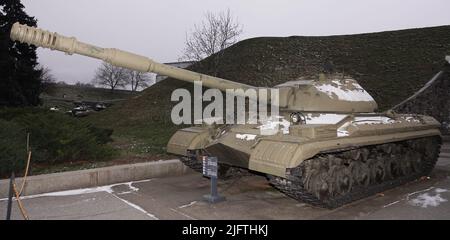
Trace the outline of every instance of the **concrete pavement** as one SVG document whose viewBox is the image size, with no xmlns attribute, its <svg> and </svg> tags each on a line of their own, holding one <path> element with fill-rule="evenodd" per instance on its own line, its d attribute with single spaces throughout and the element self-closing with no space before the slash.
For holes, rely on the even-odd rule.
<svg viewBox="0 0 450 240">
<path fill-rule="evenodd" d="M 156 161 L 131 164 L 118 165 L 114 166 L 90 169 L 39 175 L 28 177 L 26 183 L 22 196 L 31 195 L 49 192 L 68 190 L 72 189 L 93 187 L 110 184 L 124 182 L 141 180 L 154 177 L 177 176 L 185 173 L 189 169 L 178 160 L 174 159 L 172 160 Z M 8 197 L 9 179 L 0 180 L 0 198 Z M 23 180 L 22 178 L 16 178 L 16 184 L 21 185 Z"/>
</svg>

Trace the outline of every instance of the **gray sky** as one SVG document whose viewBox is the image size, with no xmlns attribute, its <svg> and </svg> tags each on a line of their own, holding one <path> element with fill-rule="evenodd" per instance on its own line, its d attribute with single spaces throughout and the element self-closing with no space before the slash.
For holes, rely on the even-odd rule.
<svg viewBox="0 0 450 240">
<path fill-rule="evenodd" d="M 197 23 L 201 22 L 206 11 L 219 12 L 228 8 L 244 27 L 244 32 L 241 39 L 263 36 L 322 35 L 331 35 L 361 33 L 444 25 L 450 25 L 450 1 L 446 0 L 319 0 L 215 0 L 121 0 L 22 0 L 27 13 L 38 18 L 38 27 L 76 37 L 80 40 L 104 47 L 113 47 L 141 54 L 160 62 L 176 61 L 181 54 L 184 46 L 185 34 Z M 59 52 L 39 48 L 38 53 L 40 63 L 50 68 L 58 80 L 70 83 L 91 81 L 100 61 L 78 56 L 67 56 Z"/>
</svg>

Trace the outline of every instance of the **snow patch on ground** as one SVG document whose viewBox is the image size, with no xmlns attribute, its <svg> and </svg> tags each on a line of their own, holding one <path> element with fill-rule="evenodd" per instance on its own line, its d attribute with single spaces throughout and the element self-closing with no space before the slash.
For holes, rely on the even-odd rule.
<svg viewBox="0 0 450 240">
<path fill-rule="evenodd" d="M 132 191 L 139 191 L 139 188 L 132 186 L 133 182 L 130 182 L 126 183 L 131 190 Z"/>
<path fill-rule="evenodd" d="M 88 199 L 82 200 L 82 202 L 87 202 L 94 201 L 97 199 L 95 198 L 90 198 Z"/>
<path fill-rule="evenodd" d="M 424 193 L 417 196 L 416 198 L 409 200 L 409 204 L 414 206 L 418 206 L 422 208 L 432 207 L 436 207 L 440 205 L 441 203 L 445 202 L 449 201 L 448 200 L 442 197 L 440 193 L 448 192 L 448 190 L 446 189 L 436 188 L 435 190 L 434 188 L 434 193 Z"/>
</svg>

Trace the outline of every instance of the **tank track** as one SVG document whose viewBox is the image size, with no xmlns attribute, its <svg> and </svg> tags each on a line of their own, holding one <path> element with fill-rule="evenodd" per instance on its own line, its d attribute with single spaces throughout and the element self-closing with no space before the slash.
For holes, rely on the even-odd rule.
<svg viewBox="0 0 450 240">
<path fill-rule="evenodd" d="M 252 174 L 245 169 L 244 169 L 237 167 L 233 167 L 228 165 L 222 164 L 219 163 L 218 178 L 222 180 L 226 180 L 239 177 L 251 175 Z M 203 173 L 203 165 L 202 160 L 198 159 L 196 155 L 193 155 L 189 156 L 184 156 L 180 158 L 180 161 L 185 165 L 195 171 L 201 173 Z"/>
<path fill-rule="evenodd" d="M 320 154 L 303 162 L 297 167 L 290 170 L 287 178 L 268 176 L 271 184 L 280 191 L 292 198 L 316 206 L 332 209 L 406 183 L 427 175 L 432 171 L 438 158 L 441 142 L 440 137 L 430 137 L 351 149 L 344 149 Z"/>
<path fill-rule="evenodd" d="M 180 158 L 180 161 L 185 165 L 191 169 L 197 172 L 202 173 L 203 169 L 203 167 L 202 162 L 198 160 L 194 157 L 188 157 L 184 156 Z"/>
</svg>

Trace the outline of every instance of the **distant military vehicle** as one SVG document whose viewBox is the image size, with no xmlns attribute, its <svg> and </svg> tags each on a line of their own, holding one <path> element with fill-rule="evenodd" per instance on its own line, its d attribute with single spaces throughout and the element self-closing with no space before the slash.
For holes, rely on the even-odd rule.
<svg viewBox="0 0 450 240">
<path fill-rule="evenodd" d="M 95 103 L 95 108 L 93 108 L 97 111 L 101 111 L 107 108 L 105 104 L 103 103 L 97 103 L 96 105 Z"/>
<path fill-rule="evenodd" d="M 185 164 L 197 170 L 202 167 L 201 156 L 208 155 L 217 156 L 222 170 L 237 168 L 247 169 L 267 175 L 272 185 L 292 198 L 319 206 L 333 208 L 421 177 L 430 173 L 437 160 L 441 143 L 440 124 L 433 117 L 421 115 L 397 114 L 393 112 L 376 113 L 377 103 L 355 80 L 348 77 L 324 75 L 318 79 L 307 79 L 296 81 L 291 81 L 275 86 L 279 91 L 280 117 L 262 123 L 247 125 L 224 125 L 198 126 L 182 129 L 174 134 L 167 145 L 167 151 L 180 156 Z M 117 66 L 144 72 L 152 72 L 190 82 L 201 81 L 205 87 L 221 89 L 258 89 L 256 87 L 161 64 L 146 57 L 115 49 L 103 48 L 80 42 L 72 38 L 15 23 L 11 32 L 11 38 L 18 41 L 71 54 L 75 53 L 103 60 Z M 277 132 L 272 135 L 262 135 L 260 129 L 273 129 Z"/>
</svg>

